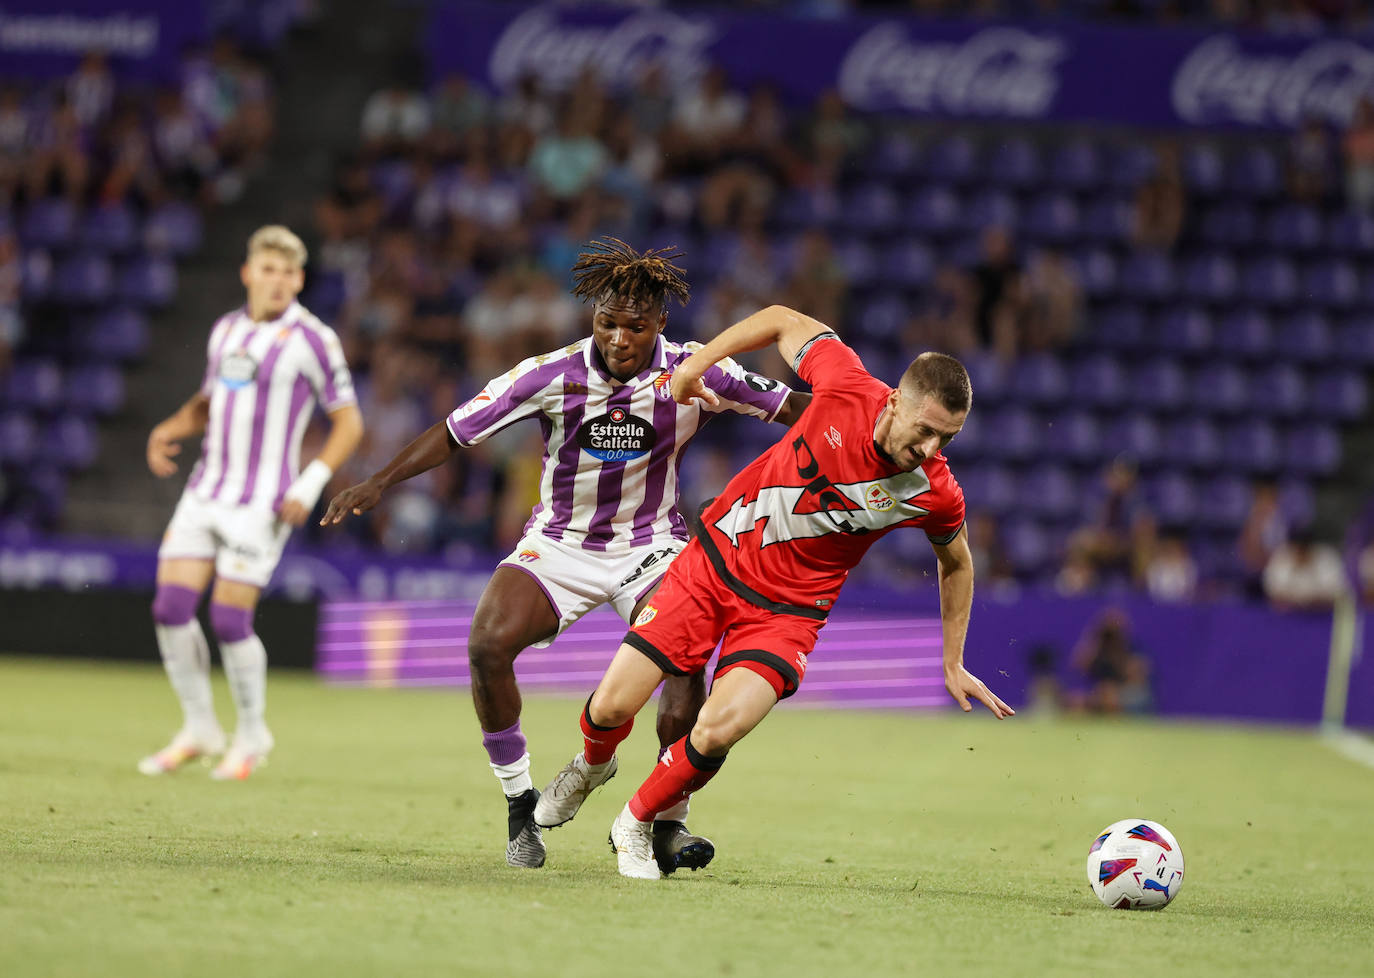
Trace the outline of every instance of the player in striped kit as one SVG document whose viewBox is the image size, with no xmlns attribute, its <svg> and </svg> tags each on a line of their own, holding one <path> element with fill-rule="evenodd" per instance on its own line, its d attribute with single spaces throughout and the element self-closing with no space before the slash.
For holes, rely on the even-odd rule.
<svg viewBox="0 0 1374 978">
<path fill-rule="evenodd" d="M 372 508 L 387 488 L 443 463 L 457 447 L 474 445 L 517 420 L 538 417 L 546 441 L 540 498 L 518 546 L 498 567 L 479 601 L 469 637 L 472 693 L 485 747 L 508 800 L 508 864 L 536 868 L 546 860 L 526 742 L 520 727 L 521 699 L 512 664 L 527 646 L 547 647 L 563 629 L 596 607 L 609 603 L 628 623 L 644 606 L 688 536 L 678 502 L 678 464 L 688 442 L 714 414 L 727 411 L 792 424 L 810 399 L 726 360 L 712 368 L 709 379 L 721 398 L 713 405 L 679 405 L 667 387 L 673 368 L 695 349 L 663 338 L 669 297 L 686 302 L 689 285 L 664 251 L 638 252 L 614 238 L 594 243 L 575 263 L 573 294 L 595 303 L 591 336 L 564 349 L 525 360 L 405 447 L 383 470 L 334 498 L 322 522 L 330 524 Z M 685 830 L 686 801 L 661 813 L 654 830 L 656 856 L 665 871 L 704 866 L 715 853 L 710 843 Z M 689 730 L 706 693 L 701 674 L 668 682 L 659 705 L 658 732 L 662 745 L 672 744 Z M 614 767 L 601 769 L 594 785 L 580 779 L 585 795 L 614 775 Z"/>
<path fill-rule="evenodd" d="M 224 754 L 211 776 L 221 780 L 247 778 L 274 745 L 264 720 L 266 653 L 252 626 L 260 591 L 270 579 L 292 528 L 304 524 L 330 477 L 357 447 L 364 429 L 337 334 L 295 301 L 302 287 L 306 248 L 285 226 L 265 226 L 252 235 L 240 277 L 247 291 L 246 305 L 220 318 L 211 332 L 205 373 L 200 389 L 179 410 L 151 430 L 146 457 L 152 473 L 164 479 L 174 473 L 181 440 L 203 434 L 202 451 L 161 543 L 153 612 L 160 654 L 184 712 L 184 724 L 165 748 L 139 762 L 139 770 L 151 776 L 169 772 L 198 757 Z M 237 712 L 237 730 L 228 750 L 212 704 L 208 645 L 195 615 L 199 601 L 213 578 L 210 617 Z M 316 404 L 329 415 L 331 429 L 320 455 L 300 470 L 301 439 Z"/>
</svg>

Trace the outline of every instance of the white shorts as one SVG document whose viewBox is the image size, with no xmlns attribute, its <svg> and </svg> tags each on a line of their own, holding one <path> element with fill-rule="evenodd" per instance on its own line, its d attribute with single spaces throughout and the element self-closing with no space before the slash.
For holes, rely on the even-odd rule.
<svg viewBox="0 0 1374 978">
<path fill-rule="evenodd" d="M 214 559 L 216 577 L 264 588 L 268 584 L 279 561 L 292 528 L 271 511 L 232 505 L 198 498 L 188 491 L 182 494 L 159 548 L 158 559 Z"/>
<path fill-rule="evenodd" d="M 672 539 L 637 548 L 625 555 L 609 555 L 589 551 L 554 540 L 537 531 L 525 536 L 501 565 L 515 567 L 529 575 L 544 592 L 559 617 L 557 632 L 547 640 L 533 643 L 534 648 L 547 648 L 561 632 L 592 610 L 608 602 L 628 625 L 638 602 L 659 584 L 672 560 L 686 546 L 686 542 Z"/>
</svg>

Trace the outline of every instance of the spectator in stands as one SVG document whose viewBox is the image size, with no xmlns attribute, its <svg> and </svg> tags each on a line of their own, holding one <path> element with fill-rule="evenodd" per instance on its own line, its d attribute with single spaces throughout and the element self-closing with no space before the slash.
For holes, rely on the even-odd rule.
<svg viewBox="0 0 1374 978">
<path fill-rule="evenodd" d="M 67 79 L 64 89 L 67 100 L 71 105 L 79 123 L 88 132 L 93 131 L 105 122 L 113 107 L 115 98 L 115 82 L 108 65 L 108 60 L 103 52 L 93 50 L 84 55 L 75 72 Z"/>
<path fill-rule="evenodd" d="M 538 76 L 528 72 L 520 78 L 515 87 L 498 101 L 495 112 L 497 120 L 503 127 L 524 130 L 528 135 L 531 142 L 552 129 L 555 118 L 552 101 L 542 89 Z"/>
<path fill-rule="evenodd" d="M 667 90 L 662 64 L 655 59 L 645 63 L 629 96 L 625 114 L 630 118 L 635 131 L 647 138 L 656 139 L 669 123 L 673 109 L 673 101 Z"/>
<path fill-rule="evenodd" d="M 1149 712 L 1152 708 L 1149 661 L 1134 647 L 1130 634 L 1129 620 L 1119 608 L 1109 608 L 1087 629 L 1075 648 L 1073 658 L 1075 668 L 1087 678 L 1088 686 L 1083 702 L 1084 709 L 1092 713 L 1108 714 Z"/>
<path fill-rule="evenodd" d="M 164 89 L 156 95 L 152 134 L 153 152 L 166 187 L 173 195 L 189 200 L 199 200 L 208 180 L 213 176 L 217 163 L 215 150 L 204 128 L 187 106 L 180 92 L 175 89 Z"/>
<path fill-rule="evenodd" d="M 27 152 L 30 133 L 30 122 L 22 91 L 18 87 L 7 86 L 0 90 L 0 182 L 7 186 L 12 184 L 22 171 L 24 159 Z"/>
<path fill-rule="evenodd" d="M 1330 611 L 1336 602 L 1349 595 L 1349 585 L 1339 551 L 1331 544 L 1319 541 L 1310 527 L 1299 527 L 1291 533 L 1288 540 L 1275 551 L 1265 568 L 1263 576 L 1264 591 L 1272 607 L 1282 611 L 1311 612 Z"/>
<path fill-rule="evenodd" d="M 103 176 L 98 191 L 98 200 L 102 203 L 136 200 L 144 204 L 155 202 L 163 196 L 163 186 L 149 134 L 144 127 L 138 109 L 126 103 L 116 110 L 113 118 L 105 131 L 100 150 L 103 161 Z"/>
<path fill-rule="evenodd" d="M 84 196 L 92 169 L 89 140 L 69 100 L 60 96 L 48 114 L 35 122 L 29 148 L 26 182 L 29 198 L 33 199 L 59 194 L 78 202 Z"/>
<path fill-rule="evenodd" d="M 785 303 L 792 308 L 825 323 L 844 323 L 843 311 L 848 287 L 846 274 L 836 255 L 830 238 L 821 230 L 813 229 L 802 236 L 798 257 L 785 290 L 787 297 Z"/>
<path fill-rule="evenodd" d="M 995 590 L 1003 587 L 1015 585 L 1014 570 L 1003 546 L 995 516 L 987 510 L 972 510 L 968 517 L 968 541 L 978 573 L 981 587 L 991 587 Z"/>
<path fill-rule="evenodd" d="M 611 121 L 606 143 L 607 159 L 600 186 L 606 198 L 604 205 L 618 225 L 638 231 L 647 223 L 653 202 L 653 188 L 661 170 L 662 158 L 656 141 L 636 129 L 633 119 L 628 114 L 618 113 Z"/>
<path fill-rule="evenodd" d="M 1287 181 L 1290 194 L 1294 200 L 1311 205 L 1320 205 L 1327 196 L 1336 167 L 1334 146 L 1324 120 L 1315 116 L 1309 116 L 1289 139 L 1286 164 Z"/>
<path fill-rule="evenodd" d="M 1351 123 L 1345 134 L 1343 144 L 1346 178 L 1346 193 L 1348 205 L 1366 213 L 1374 208 L 1374 99 L 1366 95 L 1357 103 Z"/>
<path fill-rule="evenodd" d="M 25 334 L 24 321 L 20 306 L 22 271 L 18 242 L 11 232 L 0 230 L 0 376 L 7 372 L 12 361 L 13 352 L 23 340 Z"/>
<path fill-rule="evenodd" d="M 1061 253 L 1051 248 L 1035 253 L 1024 276 L 1025 304 L 1019 331 L 1019 346 L 1022 351 L 1042 351 L 1063 346 L 1076 334 L 1081 321 L 1083 302 L 1082 289 L 1074 269 Z"/>
<path fill-rule="evenodd" d="M 1055 590 L 1060 594 L 1066 596 L 1075 596 L 1090 593 L 1096 590 L 1100 583 L 1096 563 L 1085 541 L 1081 538 L 1070 537 L 1064 561 L 1054 579 Z"/>
<path fill-rule="evenodd" d="M 533 187 L 538 194 L 552 201 L 555 213 L 566 213 L 571 203 L 599 181 L 608 163 L 608 155 L 605 147 L 596 136 L 592 109 L 585 103 L 570 101 L 560 113 L 556 130 L 540 137 L 531 152 L 528 166 Z"/>
<path fill-rule="evenodd" d="M 372 94 L 364 105 L 361 121 L 361 133 L 365 155 L 373 159 L 404 155 L 417 146 L 430 130 L 431 120 L 430 107 L 424 95 L 408 86 L 398 77 L 396 81 Z"/>
<path fill-rule="evenodd" d="M 784 147 L 785 121 L 775 92 L 770 86 L 758 86 L 750 95 L 743 123 L 722 137 L 714 149 L 715 157 L 699 195 L 699 211 L 702 224 L 711 229 L 733 226 L 759 218 L 769 207 L 787 166 L 787 153 Z"/>
<path fill-rule="evenodd" d="M 1248 591 L 1254 597 L 1262 597 L 1264 593 L 1262 577 L 1272 557 L 1288 538 L 1288 525 L 1281 508 L 1277 484 L 1270 480 L 1256 482 L 1253 488 L 1250 506 L 1238 537 L 1237 548 Z"/>
<path fill-rule="evenodd" d="M 1135 463 L 1119 456 L 1111 462 L 1104 472 L 1102 488 L 1090 521 L 1074 532 L 1070 540 L 1070 553 L 1079 556 L 1093 567 L 1095 577 L 1100 580 L 1127 580 L 1137 576 L 1135 572 L 1141 563 L 1141 543 L 1149 539 L 1153 521 L 1141 497 Z"/>
<path fill-rule="evenodd" d="M 1166 252 L 1172 250 L 1181 232 L 1185 216 L 1186 203 L 1180 171 L 1177 147 L 1167 143 L 1158 147 L 1156 171 L 1140 185 L 1136 193 L 1132 223 L 1132 239 L 1136 246 Z"/>
<path fill-rule="evenodd" d="M 1197 596 L 1198 580 L 1198 569 L 1188 549 L 1186 536 L 1181 531 L 1170 529 L 1161 534 L 1146 563 L 1144 573 L 1146 590 L 1154 600 L 1165 603 L 1191 602 Z"/>
<path fill-rule="evenodd" d="M 975 349 L 977 345 L 974 325 L 978 296 L 971 277 L 955 265 L 945 264 L 938 268 L 923 305 L 912 319 L 904 335 L 905 341 L 914 348 L 941 350 L 957 355 L 964 355 Z"/>
<path fill-rule="evenodd" d="M 663 148 L 675 172 L 687 175 L 698 175 L 705 172 L 718 161 L 724 149 L 735 144 L 746 117 L 747 104 L 743 96 L 730 89 L 724 71 L 716 66 L 706 72 L 698 86 L 675 102 L 671 123 L 663 135 Z"/>
<path fill-rule="evenodd" d="M 488 97 L 462 74 L 449 74 L 439 84 L 430 99 L 430 148 L 440 159 L 454 158 L 470 134 L 483 130 L 493 110 Z"/>
<path fill-rule="evenodd" d="M 867 123 L 849 113 L 848 108 L 837 90 L 831 88 L 819 96 L 813 108 L 807 135 L 807 151 L 809 160 L 816 166 L 837 176 L 845 170 L 850 161 L 861 154 L 869 145 L 871 133 Z"/>
<path fill-rule="evenodd" d="M 991 226 L 982 233 L 982 257 L 971 271 L 975 294 L 974 323 L 975 334 L 980 347 L 994 350 L 1003 357 L 1014 357 L 1019 344 L 1019 325 L 1025 306 L 1025 287 L 1023 273 L 1009 232 L 1001 226 Z"/>
</svg>

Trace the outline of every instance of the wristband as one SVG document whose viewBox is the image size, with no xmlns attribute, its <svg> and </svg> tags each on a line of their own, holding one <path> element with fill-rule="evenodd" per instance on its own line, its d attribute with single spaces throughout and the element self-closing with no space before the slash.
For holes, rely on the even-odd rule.
<svg viewBox="0 0 1374 978">
<path fill-rule="evenodd" d="M 315 458 L 295 479 L 285 494 L 285 498 L 299 502 L 308 510 L 313 509 L 328 482 L 332 478 L 333 470 L 321 460 Z"/>
</svg>

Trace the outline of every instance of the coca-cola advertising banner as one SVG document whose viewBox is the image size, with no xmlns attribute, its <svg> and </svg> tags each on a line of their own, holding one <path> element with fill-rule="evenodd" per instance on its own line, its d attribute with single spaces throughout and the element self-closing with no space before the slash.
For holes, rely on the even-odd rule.
<svg viewBox="0 0 1374 978">
<path fill-rule="evenodd" d="M 1362 95 L 1374 93 L 1374 38 L 1283 38 L 1270 35 L 1032 23 L 951 22 L 887 17 L 817 20 L 742 13 L 458 3 L 435 8 L 429 38 L 433 75 L 463 73 L 497 92 L 509 89 L 525 74 L 536 74 L 549 88 L 563 89 L 588 65 L 616 90 L 631 88 L 647 64 L 657 61 L 674 88 L 690 86 L 713 64 L 722 66 L 737 87 L 771 83 L 787 100 L 801 104 L 834 87 L 856 109 L 955 119 L 1052 120 L 1142 125 L 1291 128 L 1309 116 L 1344 125 Z"/>
<path fill-rule="evenodd" d="M 100 50 L 108 55 L 112 71 L 123 77 L 141 80 L 172 81 L 177 77 L 181 58 L 187 45 L 205 40 L 208 31 L 205 4 L 183 0 L 0 0 L 0 77 L 38 79 L 68 75 L 87 52 Z"/>
</svg>

